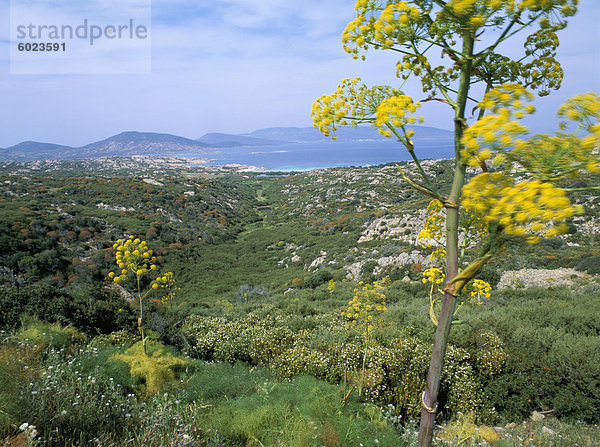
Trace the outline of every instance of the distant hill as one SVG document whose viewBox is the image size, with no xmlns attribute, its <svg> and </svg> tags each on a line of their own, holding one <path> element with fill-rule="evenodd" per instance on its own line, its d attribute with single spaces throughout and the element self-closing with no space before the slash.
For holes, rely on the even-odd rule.
<svg viewBox="0 0 600 447">
<path fill-rule="evenodd" d="M 331 140 L 331 137 L 326 137 L 319 131 L 312 127 L 305 127 L 301 128 L 293 127 L 272 127 L 258 130 L 241 135 L 256 138 L 261 138 L 277 140 L 284 140 L 292 142 L 307 142 Z M 387 138 L 380 134 L 376 128 L 369 126 L 354 127 L 345 127 L 341 128 L 335 132 L 338 141 L 355 141 L 378 140 L 386 140 Z M 422 126 L 408 126 L 415 131 L 414 140 L 449 139 L 453 139 L 453 132 L 432 127 Z"/>
<path fill-rule="evenodd" d="M 0 158 L 4 160 L 14 160 L 27 161 L 39 159 L 57 159 L 58 154 L 67 153 L 74 150 L 74 148 L 55 144 L 31 141 L 26 141 L 4 149 L 0 149 Z"/>
<path fill-rule="evenodd" d="M 129 131 L 80 147 L 74 147 L 45 143 L 28 141 L 0 150 L 0 158 L 4 160 L 25 161 L 49 159 L 85 159 L 109 156 L 120 156 L 125 157 L 133 155 L 164 155 L 170 153 L 192 152 L 196 154 L 200 152 L 210 153 L 209 144 L 178 136 L 167 134 Z"/>
<path fill-rule="evenodd" d="M 164 155 L 165 153 L 186 152 L 195 152 L 202 151 L 210 147 L 208 144 L 194 140 L 174 135 L 168 134 L 129 131 L 124 132 L 101 141 L 89 144 L 79 149 L 86 154 L 86 158 L 94 158 L 102 156 L 159 155 Z"/>
<path fill-rule="evenodd" d="M 195 140 L 207 144 L 213 147 L 223 147 L 221 148 L 230 147 L 255 146 L 276 145 L 289 143 L 289 141 L 277 140 L 251 137 L 243 135 L 238 135 L 222 133 L 208 133 Z"/>
<path fill-rule="evenodd" d="M 196 140 L 169 134 L 146 132 L 127 131 L 100 141 L 77 147 L 40 142 L 28 141 L 0 150 L 0 160 L 7 161 L 57 160 L 72 159 L 89 159 L 109 156 L 126 157 L 134 155 L 162 156 L 170 154 L 184 155 L 188 153 L 193 155 L 214 153 L 215 149 L 241 147 L 287 145 L 293 143 L 332 142 L 331 138 L 323 136 L 321 132 L 311 127 L 275 127 L 262 129 L 245 134 L 208 133 Z M 357 128 L 347 127 L 339 129 L 336 133 L 338 142 L 375 141 L 389 140 L 372 127 L 362 126 Z M 426 126 L 413 126 L 415 142 L 452 142 L 453 132 Z"/>
</svg>

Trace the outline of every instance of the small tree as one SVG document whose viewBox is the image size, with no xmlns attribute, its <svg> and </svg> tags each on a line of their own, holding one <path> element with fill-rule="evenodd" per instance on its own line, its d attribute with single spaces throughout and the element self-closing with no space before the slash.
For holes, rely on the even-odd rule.
<svg viewBox="0 0 600 447">
<path fill-rule="evenodd" d="M 120 270 L 116 273 L 110 271 L 108 277 L 116 283 L 126 285 L 133 280 L 133 290 L 139 306 L 138 328 L 142 342 L 144 355 L 146 352 L 146 339 L 143 321 L 143 301 L 150 292 L 157 289 L 164 289 L 164 294 L 160 300 L 165 304 L 171 303 L 176 290 L 174 276 L 172 272 L 168 272 L 152 281 L 144 293 L 144 281 L 145 277 L 156 270 L 156 258 L 146 242 L 137 238 L 132 235 L 127 238 L 118 240 L 113 246 L 116 250 L 116 262 L 117 266 Z"/>
<path fill-rule="evenodd" d="M 443 204 L 445 211 L 445 288 L 422 405 L 419 446 L 431 445 L 441 373 L 457 297 L 465 286 L 508 238 L 524 237 L 533 244 L 541 237 L 559 234 L 565 230 L 561 221 L 580 211 L 554 183 L 557 179 L 597 170 L 600 165 L 595 149 L 600 139 L 600 100 L 596 94 L 580 95 L 561 107 L 559 115 L 578 124 L 578 129 L 570 134 L 567 122 L 561 123 L 561 132 L 554 136 L 540 135 L 530 136 L 520 119 L 536 110 L 526 102 L 532 99 L 531 89 L 542 96 L 561 86 L 563 72 L 555 57 L 559 42 L 556 33 L 566 26 L 566 19 L 575 14 L 577 0 L 413 0 L 407 1 L 357 0 L 356 18 L 347 25 L 342 37 L 344 48 L 355 58 L 365 59 L 364 50 L 385 49 L 398 53 L 397 76 L 404 81 L 413 75 L 420 79 L 426 97 L 418 103 L 400 89 L 387 86 L 366 87 L 357 79 L 344 79 L 334 93 L 320 97 L 313 105 L 312 115 L 315 126 L 328 136 L 340 126 L 367 123 L 377 126 L 382 134 L 395 137 L 408 151 L 420 176 L 419 181 L 402 172 L 403 177 L 412 187 Z M 415 152 L 410 125 L 423 120 L 414 114 L 426 101 L 437 101 L 448 105 L 453 110 L 455 159 L 452 187 L 448 194 L 442 193 L 424 170 Z M 479 258 L 464 267 L 459 264 L 459 217 L 461 208 L 482 220 L 487 226 Z M 503 43 L 520 35 L 524 50 L 522 57 L 515 59 L 501 53 Z M 465 185 L 468 166 L 480 171 Z M 586 136 L 577 135 L 582 130 L 588 131 Z"/>
</svg>

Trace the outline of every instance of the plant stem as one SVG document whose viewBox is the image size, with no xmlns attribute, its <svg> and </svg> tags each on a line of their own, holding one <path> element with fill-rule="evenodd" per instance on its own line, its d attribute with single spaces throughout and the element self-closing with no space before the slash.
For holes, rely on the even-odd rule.
<svg viewBox="0 0 600 447">
<path fill-rule="evenodd" d="M 455 170 L 453 184 L 448 200 L 445 204 L 446 210 L 446 280 L 447 286 L 458 273 L 458 231 L 459 203 L 465 176 L 466 167 L 461 160 L 462 137 L 465 125 L 465 109 L 471 80 L 473 60 L 474 38 L 466 29 L 463 33 L 463 53 L 465 61 L 461 68 L 461 74 L 455 110 Z M 419 436 L 419 447 L 428 447 L 432 445 L 433 431 L 437 409 L 437 399 L 452 320 L 456 306 L 456 298 L 446 287 L 438 322 L 426 383 L 425 391 L 422 398 L 422 405 L 421 422 Z"/>
<path fill-rule="evenodd" d="M 362 397 L 362 386 L 365 374 L 365 370 L 367 354 L 368 344 L 368 337 L 369 336 L 365 337 L 365 343 L 363 355 L 362 365 L 361 376 L 359 380 L 358 389 L 359 397 Z M 368 327 L 367 330 L 368 332 Z"/>
<path fill-rule="evenodd" d="M 141 334 L 142 343 L 143 347 L 144 354 L 147 354 L 146 342 L 145 337 L 143 321 L 143 297 L 140 290 L 140 276 L 136 274 L 137 284 L 137 288 L 139 301 L 140 311 L 140 316 L 138 319 L 138 328 Z"/>
</svg>

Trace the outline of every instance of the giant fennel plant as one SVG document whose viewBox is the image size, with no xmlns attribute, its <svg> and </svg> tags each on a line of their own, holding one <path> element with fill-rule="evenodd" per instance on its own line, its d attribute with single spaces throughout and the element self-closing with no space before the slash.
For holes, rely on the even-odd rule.
<svg viewBox="0 0 600 447">
<path fill-rule="evenodd" d="M 531 243 L 566 231 L 562 221 L 581 211 L 556 184 L 558 179 L 597 171 L 600 166 L 597 151 L 600 138 L 600 98 L 591 92 L 569 100 L 559 111 L 561 129 L 554 135 L 530 135 L 521 120 L 536 110 L 529 102 L 534 91 L 543 96 L 560 87 L 564 75 L 555 53 L 559 44 L 557 34 L 577 11 L 577 0 L 358 0 L 355 5 L 356 16 L 347 26 L 342 35 L 344 49 L 354 57 L 364 59 L 367 50 L 388 50 L 398 55 L 396 73 L 400 81 L 398 86 L 366 86 L 357 78 L 343 80 L 334 92 L 316 99 L 312 111 L 314 126 L 333 138 L 339 126 L 368 123 L 378 127 L 382 134 L 396 138 L 408 151 L 418 172 L 419 179 L 401 173 L 409 184 L 444 207 L 445 255 L 443 296 L 425 390 L 423 394 L 419 446 L 431 446 L 441 376 L 450 329 L 458 298 L 464 288 L 507 239 L 522 238 Z M 416 153 L 411 125 L 424 121 L 416 113 L 428 100 L 447 104 L 453 113 L 455 160 L 452 185 L 448 193 L 439 190 L 424 169 Z M 465 211 L 486 223 L 478 257 L 463 267 L 459 262 L 459 217 Z M 425 98 L 418 100 L 402 91 L 403 83 L 412 76 L 420 79 Z M 523 54 L 514 58 L 504 53 L 508 42 L 522 43 Z M 475 176 L 466 184 L 467 167 L 477 169 Z"/>
<path fill-rule="evenodd" d="M 146 277 L 157 270 L 156 258 L 146 242 L 132 235 L 127 238 L 120 239 L 112 246 L 116 251 L 116 264 L 119 269 L 115 272 L 110 272 L 108 276 L 115 283 L 132 289 L 139 307 L 138 326 L 145 355 L 147 351 L 144 323 L 144 299 L 154 290 L 162 291 L 161 301 L 166 304 L 171 302 L 177 289 L 173 273 L 169 272 L 157 276 L 144 291 Z"/>
</svg>

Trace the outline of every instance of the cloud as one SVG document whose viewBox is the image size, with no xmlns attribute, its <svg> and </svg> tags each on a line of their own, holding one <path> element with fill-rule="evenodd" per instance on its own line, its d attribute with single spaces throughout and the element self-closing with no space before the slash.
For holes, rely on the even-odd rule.
<svg viewBox="0 0 600 447">
<path fill-rule="evenodd" d="M 11 73 L 32 74 L 125 73 L 150 71 L 150 42 L 148 31 L 151 21 L 150 0 L 126 0 L 117 2 L 113 0 L 92 0 L 84 2 L 69 0 L 58 2 L 50 2 L 38 0 L 13 0 L 10 9 L 10 39 Z M 17 44 L 23 44 L 32 47 L 43 43 L 45 50 L 37 51 L 20 49 Z M 51 43 L 54 51 L 45 51 L 46 43 Z"/>
<path fill-rule="evenodd" d="M 332 92 L 341 78 L 359 76 L 368 84 L 401 84 L 395 76 L 396 53 L 369 50 L 366 62 L 353 61 L 341 48 L 341 32 L 354 15 L 352 5 L 346 0 L 154 0 L 152 4 L 152 73 L 148 75 L 17 76 L 8 74 L 8 63 L 1 60 L 0 89 L 4 105 L 0 112 L 0 119 L 7 129 L 0 137 L 0 148 L 30 139 L 76 145 L 103 138 L 124 130 L 142 130 L 172 133 L 195 138 L 210 131 L 240 133 L 271 126 L 302 126 L 310 124 L 309 110 L 312 103 L 318 96 Z M 592 38 L 582 39 L 579 30 L 597 27 L 600 4 L 586 1 L 579 14 L 561 35 L 561 55 L 566 73 L 563 90 L 544 100 L 537 121 L 545 125 L 545 116 L 553 116 L 561 96 L 577 89 L 592 90 L 598 83 L 598 42 Z M 430 102 L 423 105 L 427 125 L 448 128 L 453 124 L 448 106 Z M 418 99 L 424 98 L 417 80 L 404 84 L 404 90 Z M 128 56 L 112 54 L 107 50 L 101 57 L 125 67 Z M 134 7 L 138 0 L 93 1 L 113 6 Z M 54 6 L 46 18 L 70 16 L 70 9 Z M 0 28 L 0 49 L 8 49 L 7 25 Z M 4 1 L 0 6 L 0 14 L 9 11 Z"/>
</svg>

